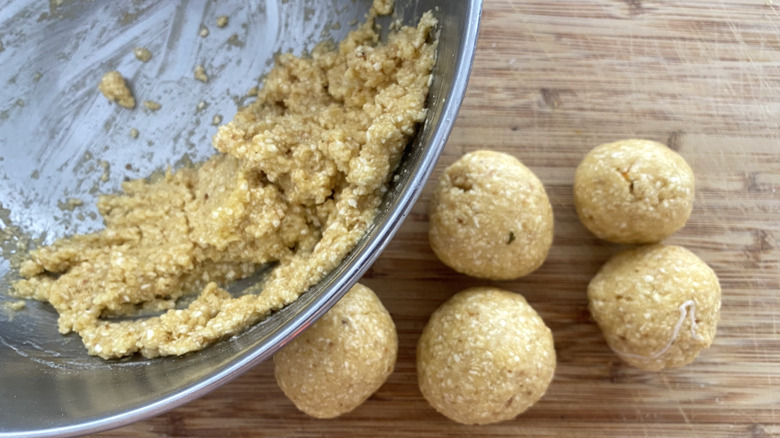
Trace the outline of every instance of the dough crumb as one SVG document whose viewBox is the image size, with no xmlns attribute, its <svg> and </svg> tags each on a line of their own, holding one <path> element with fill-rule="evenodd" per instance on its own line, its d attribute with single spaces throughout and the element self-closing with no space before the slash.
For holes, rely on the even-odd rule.
<svg viewBox="0 0 780 438">
<path fill-rule="evenodd" d="M 589 283 L 587 291 L 590 311 L 611 349 L 625 362 L 636 367 L 652 371 L 683 366 L 693 361 L 701 351 L 709 347 L 715 336 L 721 303 L 721 289 L 717 276 L 711 268 L 692 252 L 680 246 L 651 245 L 623 251 L 610 258 Z"/>
<path fill-rule="evenodd" d="M 0 311 L 6 318 L 9 322 L 13 322 L 18 312 L 26 308 L 26 302 L 23 300 L 16 300 L 14 301 L 4 301 L 0 307 Z"/>
<path fill-rule="evenodd" d="M 223 119 L 221 115 L 218 114 L 214 116 L 212 120 L 212 125 L 217 126 L 221 124 Z"/>
<path fill-rule="evenodd" d="M 110 164 L 108 161 L 102 160 L 99 163 L 99 164 L 103 172 L 102 173 L 100 179 L 101 182 L 106 182 L 109 180 L 110 176 Z"/>
<path fill-rule="evenodd" d="M 73 211 L 78 207 L 84 204 L 83 200 L 78 198 L 68 198 L 63 201 L 58 201 L 58 208 L 64 211 Z"/>
<path fill-rule="evenodd" d="M 217 27 L 222 28 L 226 27 L 228 25 L 229 19 L 227 15 L 221 15 L 217 18 L 216 23 Z"/>
<path fill-rule="evenodd" d="M 209 34 L 209 29 L 205 26 L 201 26 L 199 33 L 199 36 L 204 38 L 208 36 Z"/>
<path fill-rule="evenodd" d="M 98 86 L 99 90 L 109 101 L 114 102 L 125 108 L 132 109 L 135 107 L 135 100 L 122 75 L 117 71 L 110 71 L 103 76 Z"/>
<path fill-rule="evenodd" d="M 552 333 L 538 314 L 521 295 L 494 287 L 476 287 L 459 292 L 444 303 L 433 313 L 425 327 L 417 345 L 417 371 L 419 387 L 426 400 L 438 411 L 454 421 L 465 424 L 486 424 L 509 420 L 524 412 L 544 395 L 554 375 L 556 359 Z"/>
<path fill-rule="evenodd" d="M 130 132 L 130 136 L 135 139 L 139 137 L 139 130 L 136 128 L 131 128 Z"/>
<path fill-rule="evenodd" d="M 376 13 L 380 15 L 388 15 L 393 12 L 394 4 L 394 0 L 374 0 L 372 6 Z"/>
<path fill-rule="evenodd" d="M 209 79 L 205 69 L 202 65 L 197 65 L 194 71 L 194 77 L 198 80 L 205 83 L 208 83 Z"/>
<path fill-rule="evenodd" d="M 24 309 L 26 306 L 26 302 L 23 300 L 16 300 L 14 301 L 8 301 L 3 303 L 3 307 L 8 310 L 14 311 L 18 311 Z"/>
<path fill-rule="evenodd" d="M 274 356 L 274 371 L 277 382 L 284 393 L 300 410 L 315 418 L 333 418 L 354 410 L 379 389 L 393 371 L 397 357 L 398 343 L 396 328 L 390 315 L 374 292 L 366 286 L 357 283 L 338 303 L 313 325 Z"/>
<path fill-rule="evenodd" d="M 161 104 L 155 101 L 151 100 L 146 100 L 142 103 L 146 108 L 152 111 L 156 111 L 162 108 Z"/>
<path fill-rule="evenodd" d="M 145 63 L 149 61 L 152 57 L 152 53 L 147 49 L 143 47 L 135 47 L 133 51 L 135 57 L 140 61 Z"/>
</svg>

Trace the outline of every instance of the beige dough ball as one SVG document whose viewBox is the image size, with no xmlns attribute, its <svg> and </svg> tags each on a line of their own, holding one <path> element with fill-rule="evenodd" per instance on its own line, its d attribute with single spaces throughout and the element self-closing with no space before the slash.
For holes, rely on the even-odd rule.
<svg viewBox="0 0 780 438">
<path fill-rule="evenodd" d="M 575 207 L 582 223 L 597 237 L 611 242 L 633 244 L 659 242 L 684 226 L 691 213 L 694 197 L 694 177 L 692 169 L 681 156 L 664 145 L 653 141 L 636 139 L 630 139 L 600 145 L 589 152 L 579 165 L 575 173 L 574 190 Z"/>
<path fill-rule="evenodd" d="M 436 410 L 454 421 L 465 424 L 484 424 L 513 419 L 541 398 L 550 384 L 555 370 L 556 358 L 551 331 L 521 295 L 492 287 L 480 287 L 465 290 L 453 296 L 433 313 L 417 344 L 417 370 L 419 387 L 423 395 Z"/>
<path fill-rule="evenodd" d="M 544 262 L 553 240 L 553 217 L 551 205 L 541 181 L 517 159 L 507 154 L 489 151 L 476 151 L 465 155 L 445 170 L 433 195 L 430 211 L 429 239 L 432 249 L 442 262 L 458 272 L 476 277 L 497 280 L 510 280 L 529 274 Z"/>
<path fill-rule="evenodd" d="M 277 381 L 283 392 L 300 410 L 313 417 L 320 418 L 332 418 L 348 412 L 359 406 L 381 386 L 393 371 L 398 349 L 397 332 L 391 316 L 371 289 L 357 283 L 342 299 L 312 326 L 274 356 L 274 368 Z"/>
<path fill-rule="evenodd" d="M 623 360 L 629 364 L 647 370 L 658 370 L 686 365 L 713 342 L 719 317 L 721 298 L 721 289 L 716 275 L 710 267 L 689 250 L 678 246 L 652 245 L 625 251 L 613 256 L 600 270 L 588 286 L 589 309 L 605 337 L 610 348 Z"/>
</svg>

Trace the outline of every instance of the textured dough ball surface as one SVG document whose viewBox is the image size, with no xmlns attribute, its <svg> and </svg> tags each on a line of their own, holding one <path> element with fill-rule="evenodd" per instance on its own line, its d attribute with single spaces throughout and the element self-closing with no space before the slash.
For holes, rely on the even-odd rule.
<svg viewBox="0 0 780 438">
<path fill-rule="evenodd" d="M 630 244 L 659 242 L 684 226 L 690 216 L 694 198 L 694 175 L 692 169 L 681 156 L 664 145 L 653 141 L 637 139 L 630 139 L 600 145 L 590 151 L 577 167 L 574 184 L 574 197 L 576 210 L 582 223 L 597 237 L 613 242 Z"/>
<path fill-rule="evenodd" d="M 553 378 L 556 362 L 552 333 L 538 314 L 521 295 L 492 287 L 480 287 L 465 290 L 453 296 L 433 313 L 418 342 L 417 351 L 417 370 L 419 387 L 423 395 L 436 410 L 454 421 L 465 424 L 484 424 L 512 419 L 527 409 L 542 397 Z"/>
<path fill-rule="evenodd" d="M 313 417 L 320 418 L 332 418 L 348 412 L 359 406 L 383 384 L 394 369 L 398 348 L 397 331 L 391 316 L 371 289 L 358 283 L 332 308 L 314 324 L 274 356 L 274 368 L 277 381 L 283 392 L 300 410 Z"/>
<path fill-rule="evenodd" d="M 543 185 L 533 172 L 512 156 L 492 151 L 476 151 L 465 155 L 445 170 L 432 197 L 430 212 L 429 241 L 434 252 L 442 262 L 458 272 L 476 277 L 497 280 L 510 280 L 529 274 L 540 266 L 547 256 L 553 240 L 553 218 L 552 209 Z"/>
<path fill-rule="evenodd" d="M 700 352 L 710 346 L 715 336 L 721 301 L 721 291 L 718 278 L 711 268 L 692 252 L 679 246 L 651 245 L 621 252 L 607 261 L 588 286 L 589 309 L 605 337 L 610 348 L 624 361 L 631 365 L 648 370 L 656 370 L 683 366 L 693 361 Z"/>
</svg>

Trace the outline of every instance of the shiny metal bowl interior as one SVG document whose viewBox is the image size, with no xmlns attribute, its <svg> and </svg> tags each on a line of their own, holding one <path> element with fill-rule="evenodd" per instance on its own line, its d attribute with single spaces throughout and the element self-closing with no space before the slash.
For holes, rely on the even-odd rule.
<svg viewBox="0 0 780 438">
<path fill-rule="evenodd" d="M 55 313 L 49 305 L 32 301 L 19 313 L 2 308 L 10 282 L 16 278 L 10 263 L 19 231 L 47 243 L 67 234 L 89 232 L 102 227 L 94 205 L 98 193 L 117 191 L 123 179 L 143 177 L 167 166 L 202 160 L 214 152 L 210 145 L 215 114 L 229 121 L 246 93 L 271 66 L 275 52 L 303 53 L 324 39 L 338 40 L 363 19 L 371 1 L 345 0 L 292 0 L 237 2 L 184 1 L 180 2 L 39 2 L 10 0 L 0 12 L 0 238 L 0 305 L 0 364 L 0 436 L 67 436 L 108 429 L 161 413 L 206 393 L 267 358 L 333 305 L 374 261 L 410 211 L 446 142 L 464 94 L 476 43 L 481 0 L 398 0 L 395 14 L 406 24 L 414 24 L 424 11 L 433 10 L 440 21 L 440 41 L 427 118 L 404 157 L 394 183 L 373 226 L 344 262 L 298 301 L 241 334 L 196 353 L 180 357 L 151 360 L 136 358 L 109 362 L 87 355 L 77 336 L 57 334 Z M 137 100 L 153 99 L 164 105 L 157 113 L 146 110 L 121 111 L 97 94 L 95 87 L 104 71 L 118 69 L 130 80 Z M 202 63 L 213 79 L 207 84 L 192 80 L 193 68 Z M 134 46 L 146 46 L 154 55 L 145 65 L 131 55 Z M 216 16 L 230 16 L 228 27 L 217 28 Z M 71 209 L 63 200 L 78 198 L 85 204 Z M 130 138 L 130 127 L 139 128 L 138 139 Z M 210 29 L 207 37 L 199 36 L 203 25 Z M 202 100 L 207 108 L 196 109 Z"/>
</svg>

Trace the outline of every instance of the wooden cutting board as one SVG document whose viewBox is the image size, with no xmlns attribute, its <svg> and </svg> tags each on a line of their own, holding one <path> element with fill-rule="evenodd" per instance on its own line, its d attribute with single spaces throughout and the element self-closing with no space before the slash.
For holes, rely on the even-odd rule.
<svg viewBox="0 0 780 438">
<path fill-rule="evenodd" d="M 546 263 L 534 274 L 514 282 L 488 283 L 456 274 L 438 261 L 427 244 L 427 212 L 431 183 L 399 233 L 362 281 L 378 293 L 397 322 L 400 344 L 398 363 L 387 383 L 360 408 L 336 420 L 314 420 L 297 411 L 276 386 L 271 362 L 264 363 L 211 394 L 160 416 L 100 435 L 107 437 L 218 436 L 330 436 L 389 435 L 403 437 L 473 436 L 596 437 L 780 437 L 780 281 L 777 240 L 780 230 L 780 81 L 780 5 L 768 0 L 651 1 L 647 0 L 486 0 L 474 69 L 464 105 L 433 178 L 465 152 L 483 148 L 511 153 L 533 169 L 546 185 L 555 212 L 555 243 Z M 683 245 L 700 255 L 719 275 L 723 289 L 722 317 L 714 345 L 686 368 L 657 373 L 628 368 L 608 349 L 586 308 L 585 288 L 593 273 L 620 247 L 596 240 L 581 226 L 574 211 L 571 191 L 574 169 L 584 154 L 597 144 L 627 137 L 642 137 L 664 142 L 688 159 L 697 176 L 696 205 L 688 225 L 667 242 Z M 524 294 L 553 330 L 558 358 L 557 373 L 544 399 L 514 421 L 488 426 L 462 426 L 448 420 L 429 407 L 417 388 L 414 362 L 416 341 L 431 312 L 455 292 L 467 286 L 493 284 Z"/>
</svg>

